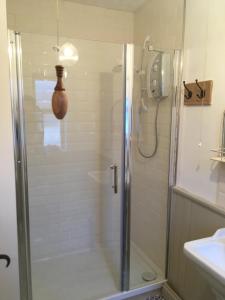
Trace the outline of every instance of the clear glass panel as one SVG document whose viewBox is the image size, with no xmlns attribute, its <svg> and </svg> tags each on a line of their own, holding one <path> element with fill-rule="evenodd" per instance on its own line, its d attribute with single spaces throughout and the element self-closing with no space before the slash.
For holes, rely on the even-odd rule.
<svg viewBox="0 0 225 300">
<path fill-rule="evenodd" d="M 141 47 L 135 47 L 135 57 L 136 65 L 142 66 L 135 75 L 134 92 L 134 121 L 132 157 L 133 160 L 131 204 L 131 238 L 130 281 L 131 289 L 141 284 L 147 284 L 159 282 L 165 279 L 167 222 L 167 204 L 169 180 L 170 144 L 172 109 L 173 99 L 174 95 L 173 90 L 173 52 L 165 52 L 151 51 L 144 54 L 143 64 L 141 63 L 143 52 Z M 153 83 L 156 79 L 157 84 Z"/>
<path fill-rule="evenodd" d="M 56 119 L 51 110 L 51 97 L 54 89 L 56 78 L 55 74 L 56 54 L 52 49 L 55 44 L 55 38 L 50 36 L 24 33 L 22 37 L 25 123 L 27 148 L 29 193 L 30 231 L 33 300 L 85 299 L 98 299 L 119 291 L 120 274 L 121 190 L 119 183 L 117 194 L 112 187 L 114 176 L 112 165 L 116 167 L 120 179 L 122 145 L 123 89 L 122 65 L 123 45 L 74 39 L 61 38 L 60 43 L 70 42 L 78 48 L 79 56 L 78 63 L 66 69 L 64 81 L 69 100 L 69 108 L 66 117 L 62 120 Z"/>
<path fill-rule="evenodd" d="M 174 1 L 175 5 L 171 5 L 170 1 L 159 0 L 145 1 L 141 8 L 136 12 L 134 41 L 135 45 L 134 55 L 135 65 L 134 79 L 133 110 L 132 159 L 131 223 L 130 270 L 130 287 L 134 288 L 142 285 L 155 283 L 164 280 L 166 275 L 166 264 L 169 194 L 169 183 L 172 112 L 175 94 L 175 80 L 177 73 L 174 69 L 175 63 L 174 54 L 176 49 L 182 49 L 183 0 Z"/>
</svg>

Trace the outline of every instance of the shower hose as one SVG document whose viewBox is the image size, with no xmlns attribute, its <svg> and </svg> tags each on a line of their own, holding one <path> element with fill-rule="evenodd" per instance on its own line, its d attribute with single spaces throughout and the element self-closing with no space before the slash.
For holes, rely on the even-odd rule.
<svg viewBox="0 0 225 300">
<path fill-rule="evenodd" d="M 154 147 L 151 153 L 148 154 L 143 152 L 142 148 L 141 150 L 140 139 L 140 117 L 139 120 L 139 128 L 137 136 L 137 148 L 140 155 L 145 158 L 150 158 L 154 157 L 157 151 L 158 147 L 158 117 L 160 101 L 157 101 L 155 117 L 154 118 L 154 134 L 155 138 Z M 140 114 L 142 113 L 140 112 L 139 112 Z"/>
<path fill-rule="evenodd" d="M 158 146 L 158 119 L 159 107 L 161 100 L 159 99 L 155 101 L 157 101 L 155 117 L 154 118 L 154 132 L 155 140 L 154 147 L 151 153 L 148 154 L 143 151 L 142 151 L 140 143 L 140 126 L 141 128 L 140 122 L 140 118 L 141 110 L 139 111 L 138 126 L 139 127 L 137 132 L 137 148 L 139 153 L 143 158 L 147 158 L 148 159 L 154 157 L 157 152 Z M 141 68 L 140 73 L 141 77 L 141 86 L 143 86 L 143 74 L 145 74 L 144 68 L 144 61 L 145 53 L 148 48 L 146 50 L 146 42 L 145 40 L 144 46 L 142 50 L 141 59 Z M 141 95 L 141 102 L 143 106 L 143 95 Z M 141 94 L 143 92 L 142 90 Z"/>
</svg>

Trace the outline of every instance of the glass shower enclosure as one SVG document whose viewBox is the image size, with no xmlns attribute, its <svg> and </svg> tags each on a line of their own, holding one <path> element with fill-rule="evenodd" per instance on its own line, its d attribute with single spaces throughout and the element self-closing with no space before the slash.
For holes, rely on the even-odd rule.
<svg viewBox="0 0 225 300">
<path fill-rule="evenodd" d="M 155 134 L 151 130 L 157 103 L 154 99 L 149 102 L 142 99 L 142 85 L 141 48 L 130 44 L 119 44 L 62 37 L 61 42 L 72 42 L 79 50 L 79 60 L 77 64 L 66 68 L 64 81 L 69 99 L 69 108 L 66 117 L 62 120 L 56 119 L 51 110 L 51 98 L 55 83 L 55 66 L 57 62 L 56 54 L 52 49 L 55 37 L 41 34 L 10 32 L 9 37 L 11 85 L 13 112 L 17 197 L 20 276 L 21 300 L 46 300 L 77 299 L 81 300 L 114 299 L 124 291 L 124 299 L 131 289 L 142 288 L 147 291 L 161 286 L 166 277 L 166 249 L 169 173 L 171 146 L 172 114 L 178 110 L 174 105 L 179 55 L 173 51 L 166 51 L 170 61 L 169 71 L 171 80 L 168 98 L 161 103 L 157 122 L 159 126 L 158 149 L 154 160 L 147 160 L 138 154 L 137 139 L 141 125 L 141 147 L 147 153 L 152 146 Z M 154 108 L 148 111 L 148 105 Z M 146 64 L 145 71 L 150 67 Z M 150 178 L 150 173 L 156 174 Z"/>
<path fill-rule="evenodd" d="M 129 124 L 123 124 L 124 116 L 130 113 L 130 97 L 124 100 L 124 78 L 126 61 L 129 46 L 81 40 L 71 40 L 79 50 L 80 55 L 79 62 L 73 67 L 68 67 L 65 74 L 65 84 L 69 99 L 69 109 L 65 120 L 57 120 L 52 112 L 51 99 L 55 84 L 55 73 L 56 55 L 52 49 L 54 37 L 24 33 L 21 34 L 10 32 L 12 85 L 14 118 L 17 176 L 17 191 L 18 209 L 21 213 L 18 217 L 18 221 L 21 225 L 19 235 L 24 241 L 20 243 L 21 271 L 21 294 L 22 299 L 66 299 L 89 299 L 101 298 L 128 288 L 128 263 L 124 256 L 128 251 L 128 238 L 122 214 L 127 209 L 123 202 L 124 194 L 129 191 L 129 158 L 125 152 L 129 146 Z M 117 68 L 117 60 L 125 62 Z M 131 86 L 128 79 L 126 93 Z"/>
</svg>

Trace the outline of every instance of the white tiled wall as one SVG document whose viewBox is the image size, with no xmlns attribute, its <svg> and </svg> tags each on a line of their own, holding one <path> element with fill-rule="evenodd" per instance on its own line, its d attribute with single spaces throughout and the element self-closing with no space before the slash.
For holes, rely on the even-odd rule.
<svg viewBox="0 0 225 300">
<path fill-rule="evenodd" d="M 213 80 L 213 86 L 212 105 L 208 107 L 183 107 L 181 121 L 180 150 L 179 152 L 178 185 L 197 195 L 202 197 L 209 201 L 217 202 L 220 205 L 225 206 L 225 187 L 224 176 L 225 170 L 224 166 L 209 160 L 214 154 L 209 150 L 220 147 L 222 118 L 225 106 L 224 93 L 225 60 L 223 54 L 225 50 L 224 28 L 225 24 L 225 2 L 221 0 L 212 1 L 208 0 L 198 0 L 196 1 L 188 0 L 186 11 L 185 45 L 184 62 L 184 79 L 188 82 L 193 82 L 197 78 L 200 80 Z M 203 144 L 199 148 L 199 142 Z"/>
</svg>

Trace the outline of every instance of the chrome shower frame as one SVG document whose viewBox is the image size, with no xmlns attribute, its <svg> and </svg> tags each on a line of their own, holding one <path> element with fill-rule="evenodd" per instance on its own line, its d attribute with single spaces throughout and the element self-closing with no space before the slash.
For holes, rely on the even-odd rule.
<svg viewBox="0 0 225 300">
<path fill-rule="evenodd" d="M 24 115 L 23 103 L 24 99 L 22 67 L 22 55 L 21 38 L 20 33 L 16 32 L 8 31 L 9 49 L 10 81 L 12 108 L 12 115 L 14 146 L 14 160 L 15 170 L 16 192 L 17 218 L 18 248 L 19 274 L 20 290 L 20 300 L 32 300 L 31 258 L 30 253 L 29 210 L 28 187 L 27 162 Z"/>
<path fill-rule="evenodd" d="M 124 47 L 124 68 L 123 72 L 124 80 L 124 85 L 123 118 L 123 153 L 122 158 L 123 164 L 122 168 L 123 168 L 121 181 L 122 183 L 122 213 L 121 248 L 121 291 L 128 291 L 130 286 L 129 282 L 130 272 L 130 234 L 131 226 L 130 222 L 131 206 L 131 175 L 132 177 L 131 168 L 132 159 L 131 154 L 132 130 L 132 101 L 133 87 L 134 53 L 134 45 L 130 44 L 126 44 Z"/>
</svg>

